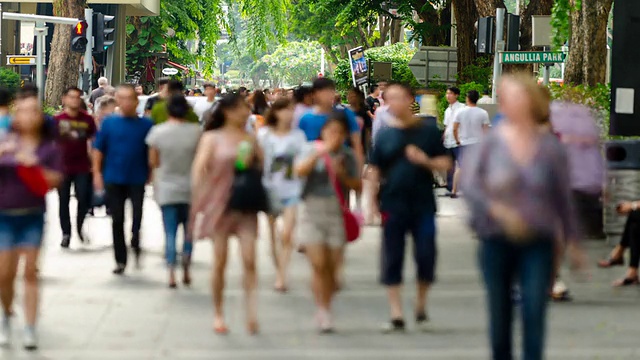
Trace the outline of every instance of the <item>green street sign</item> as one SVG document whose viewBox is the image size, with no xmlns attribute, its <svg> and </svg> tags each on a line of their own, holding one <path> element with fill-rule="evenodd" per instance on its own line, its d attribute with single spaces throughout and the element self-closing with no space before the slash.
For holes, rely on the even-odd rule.
<svg viewBox="0 0 640 360">
<path fill-rule="evenodd" d="M 518 64 L 541 63 L 564 63 L 566 56 L 566 54 L 562 52 L 502 52 L 500 60 L 504 64 Z"/>
</svg>

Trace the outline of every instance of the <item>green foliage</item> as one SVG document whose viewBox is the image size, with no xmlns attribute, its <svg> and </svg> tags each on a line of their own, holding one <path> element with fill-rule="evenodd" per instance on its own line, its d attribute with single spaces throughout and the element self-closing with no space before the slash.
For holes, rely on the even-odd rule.
<svg viewBox="0 0 640 360">
<path fill-rule="evenodd" d="M 472 64 L 465 67 L 458 75 L 457 79 L 459 83 L 469 83 L 473 82 L 483 86 L 482 90 L 489 89 L 491 81 L 492 75 L 492 65 L 490 57 L 478 57 Z"/>
<path fill-rule="evenodd" d="M 407 44 L 402 43 L 399 43 L 388 46 L 372 48 L 365 50 L 365 57 L 373 61 L 392 62 L 392 77 L 394 81 L 404 82 L 415 88 L 420 88 L 419 84 L 410 70 L 408 64 L 416 51 L 410 48 Z M 334 72 L 334 78 L 339 90 L 345 90 L 352 87 L 352 79 L 351 75 L 350 64 L 347 59 L 343 59 L 338 64 Z"/>
<path fill-rule="evenodd" d="M 555 50 L 559 50 L 570 37 L 570 13 L 579 9 L 581 9 L 582 4 L 582 0 L 575 0 L 575 6 L 571 5 L 571 0 L 555 0 L 553 7 L 552 6 L 551 22 L 553 29 L 553 35 L 552 44 Z"/>
<path fill-rule="evenodd" d="M 442 84 L 434 84 L 433 88 L 439 90 L 438 114 L 438 118 L 441 123 L 444 121 L 444 114 L 446 109 L 448 108 L 449 104 L 446 98 L 446 90 L 449 86 Z M 482 94 L 485 89 L 483 84 L 479 84 L 474 82 L 467 83 L 463 83 L 457 86 L 460 90 L 460 95 L 458 99 L 462 104 L 466 103 L 466 95 L 470 90 L 475 90 Z"/>
<path fill-rule="evenodd" d="M 43 108 L 43 112 L 47 115 L 53 116 L 59 113 L 62 109 L 62 107 L 60 106 L 56 107 L 52 106 L 44 106 Z"/>
<path fill-rule="evenodd" d="M 262 69 L 271 79 L 280 78 L 289 85 L 299 85 L 314 78 L 320 69 L 321 57 L 321 45 L 317 42 L 291 42 L 280 45 L 272 54 L 266 55 L 259 60 L 257 70 Z"/>
<path fill-rule="evenodd" d="M 20 75 L 12 70 L 7 68 L 1 67 L 0 70 L 0 86 L 8 89 L 11 91 L 16 91 L 20 86 Z"/>
</svg>

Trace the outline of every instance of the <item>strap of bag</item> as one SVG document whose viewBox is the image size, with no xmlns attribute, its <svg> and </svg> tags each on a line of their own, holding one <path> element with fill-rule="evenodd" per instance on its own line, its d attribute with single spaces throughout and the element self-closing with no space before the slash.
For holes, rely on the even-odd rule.
<svg viewBox="0 0 640 360">
<path fill-rule="evenodd" d="M 331 162 L 331 158 L 327 152 L 323 157 L 325 164 L 326 169 L 330 180 L 331 181 L 337 196 L 340 204 L 342 208 L 346 208 L 346 202 L 341 188 L 335 172 L 332 166 Z M 320 149 L 321 144 L 320 140 L 315 142 L 316 149 Z"/>
</svg>

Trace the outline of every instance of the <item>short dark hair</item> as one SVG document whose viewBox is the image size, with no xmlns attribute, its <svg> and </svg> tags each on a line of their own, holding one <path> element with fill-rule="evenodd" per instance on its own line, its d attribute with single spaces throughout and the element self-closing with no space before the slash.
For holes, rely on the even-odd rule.
<svg viewBox="0 0 640 360">
<path fill-rule="evenodd" d="M 490 90 L 488 89 L 484 89 L 483 91 L 483 95 L 490 95 Z"/>
<path fill-rule="evenodd" d="M 409 96 L 413 97 L 415 96 L 414 92 L 412 88 L 409 84 L 403 82 L 393 81 L 388 83 L 387 84 L 387 89 L 391 88 L 392 87 L 398 87 L 404 90 Z M 384 95 L 383 93 L 383 97 L 384 99 Z"/>
<path fill-rule="evenodd" d="M 371 87 L 369 91 L 369 94 L 373 94 L 379 87 L 377 84 L 373 84 L 372 86 L 371 84 Z"/>
<path fill-rule="evenodd" d="M 76 92 L 78 93 L 82 96 L 84 93 L 82 90 L 77 87 L 73 86 L 72 87 L 68 87 L 63 93 L 63 96 L 70 95 L 68 94 L 72 92 Z"/>
<path fill-rule="evenodd" d="M 239 93 L 243 93 L 249 90 L 246 87 L 242 86 L 240 87 L 239 87 L 238 91 Z"/>
<path fill-rule="evenodd" d="M 6 107 L 10 106 L 13 100 L 13 96 L 12 92 L 8 89 L 4 87 L 0 87 L 0 107 Z"/>
<path fill-rule="evenodd" d="M 461 93 L 460 89 L 454 86 L 447 88 L 448 91 L 450 91 L 456 95 L 459 96 Z"/>
<path fill-rule="evenodd" d="M 163 77 L 157 80 L 159 81 L 157 82 L 158 86 L 168 85 L 167 84 L 169 83 L 170 79 L 171 78 L 165 77 Z"/>
<path fill-rule="evenodd" d="M 473 104 L 477 104 L 478 101 L 480 97 L 478 91 L 474 90 L 470 90 L 467 94 L 466 96 L 469 101 Z"/>
<path fill-rule="evenodd" d="M 345 111 L 333 111 L 328 117 L 326 122 L 322 127 L 323 130 L 332 123 L 336 122 L 341 126 L 345 134 L 348 135 L 350 132 L 350 128 L 348 119 Z M 318 140 L 322 140 L 322 131 Z"/>
<path fill-rule="evenodd" d="M 16 93 L 16 99 L 24 99 L 34 97 L 38 97 L 39 92 L 38 88 L 35 84 L 31 83 L 26 83 L 24 86 L 19 89 Z"/>
<path fill-rule="evenodd" d="M 224 111 L 235 108 L 245 101 L 246 104 L 246 99 L 238 92 L 232 92 L 226 94 L 218 101 L 213 106 L 212 110 L 209 114 L 208 119 L 205 119 L 204 131 L 209 131 L 218 129 L 224 126 L 226 121 Z"/>
<path fill-rule="evenodd" d="M 179 92 L 185 91 L 184 90 L 184 85 L 181 81 L 173 79 L 168 82 L 167 86 L 170 93 Z"/>
<path fill-rule="evenodd" d="M 167 104 L 167 109 L 169 116 L 180 119 L 185 119 L 191 108 L 187 100 L 183 95 L 179 94 L 174 94 L 168 99 Z"/>
<path fill-rule="evenodd" d="M 300 86 L 294 89 L 294 100 L 298 103 L 302 103 L 307 95 L 310 95 L 312 92 L 311 88 L 307 86 Z"/>
<path fill-rule="evenodd" d="M 321 77 L 323 78 L 318 78 L 313 81 L 312 88 L 312 92 L 315 92 L 314 93 L 318 91 L 330 89 L 334 90 L 336 89 L 336 85 L 334 81 L 328 78 Z"/>
</svg>

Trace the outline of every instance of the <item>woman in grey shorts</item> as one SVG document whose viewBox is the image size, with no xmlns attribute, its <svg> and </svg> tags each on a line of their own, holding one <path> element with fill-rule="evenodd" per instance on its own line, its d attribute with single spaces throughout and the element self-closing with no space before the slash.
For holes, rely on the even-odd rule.
<svg viewBox="0 0 640 360">
<path fill-rule="evenodd" d="M 320 141 L 309 144 L 296 161 L 295 170 L 297 176 L 307 179 L 303 194 L 303 203 L 299 212 L 298 238 L 313 269 L 312 287 L 318 308 L 316 319 L 321 332 L 332 332 L 331 301 L 337 290 L 335 264 L 341 261 L 346 238 L 341 208 L 326 165 L 326 156 L 330 158 L 331 169 L 341 185 L 343 194 L 348 194 L 350 190 L 360 190 L 361 182 L 354 155 L 344 144 L 349 133 L 348 123 L 344 112 L 338 112 L 329 116 L 322 128 Z"/>
</svg>

